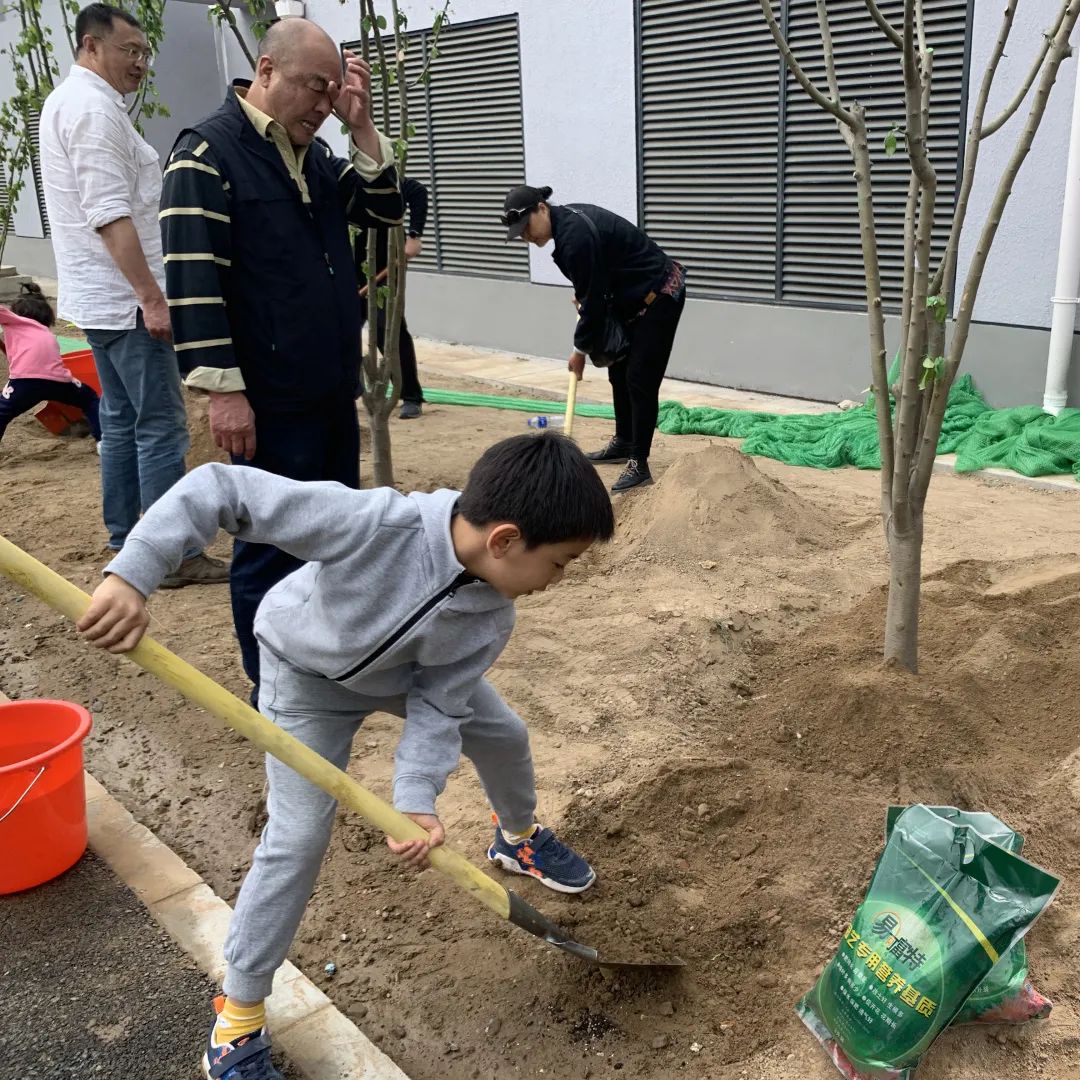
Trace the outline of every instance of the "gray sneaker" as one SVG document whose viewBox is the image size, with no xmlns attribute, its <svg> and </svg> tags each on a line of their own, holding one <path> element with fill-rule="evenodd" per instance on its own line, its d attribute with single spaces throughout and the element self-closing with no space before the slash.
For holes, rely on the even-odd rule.
<svg viewBox="0 0 1080 1080">
<path fill-rule="evenodd" d="M 422 407 L 420 403 L 410 402 L 403 402 L 400 409 L 399 418 L 403 420 L 418 418 L 422 415 Z"/>
<path fill-rule="evenodd" d="M 158 588 L 167 589 L 181 588 L 189 585 L 222 584 L 229 582 L 230 565 L 221 560 L 200 554 L 183 561 L 177 570 L 162 580 Z"/>
</svg>

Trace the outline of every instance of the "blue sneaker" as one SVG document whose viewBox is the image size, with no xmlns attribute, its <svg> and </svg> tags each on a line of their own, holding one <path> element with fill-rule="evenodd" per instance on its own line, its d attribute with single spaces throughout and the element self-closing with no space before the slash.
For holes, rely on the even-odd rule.
<svg viewBox="0 0 1080 1080">
<path fill-rule="evenodd" d="M 597 878 L 595 872 L 587 862 L 572 849 L 558 840 L 550 829 L 537 827 L 532 836 L 518 844 L 511 844 L 504 837 L 501 829 L 496 827 L 495 840 L 488 851 L 488 859 L 508 872 L 532 876 L 551 889 L 563 893 L 579 893 L 589 888 Z"/>
<path fill-rule="evenodd" d="M 284 1080 L 283 1076 L 271 1062 L 271 1043 L 265 1028 L 240 1037 L 233 1042 L 215 1045 L 212 1028 L 208 1040 L 208 1046 L 202 1062 L 203 1073 L 207 1080 Z"/>
</svg>

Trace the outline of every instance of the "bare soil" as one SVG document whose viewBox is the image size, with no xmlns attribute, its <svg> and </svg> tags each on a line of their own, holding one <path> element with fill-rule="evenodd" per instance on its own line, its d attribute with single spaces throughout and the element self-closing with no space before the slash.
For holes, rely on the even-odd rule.
<svg viewBox="0 0 1080 1080">
<path fill-rule="evenodd" d="M 680 973 L 601 973 L 494 919 L 432 873 L 403 874 L 372 829 L 344 813 L 291 957 L 415 1080 L 532 1076 L 819 1080 L 837 1075 L 792 1011 L 835 947 L 879 853 L 887 803 L 925 801 L 993 811 L 1028 837 L 1027 855 L 1064 878 L 1063 892 L 1029 938 L 1034 979 L 1056 1004 L 1050 1021 L 1023 1027 L 950 1030 L 928 1054 L 920 1080 L 1073 1079 L 1080 1050 L 1080 909 L 1072 883 L 1080 866 L 1080 637 L 1080 502 L 1075 494 L 946 475 L 934 478 L 928 511 L 920 677 L 904 675 L 879 662 L 886 576 L 874 473 L 801 470 L 748 458 L 716 439 L 659 436 L 653 457 L 656 486 L 617 498 L 618 538 L 590 552 L 556 589 L 520 601 L 518 627 L 492 678 L 532 730 L 543 819 L 594 861 L 600 880 L 584 897 L 558 897 L 530 880 L 512 883 L 528 901 L 611 958 L 678 954 L 688 965 Z M 88 766 L 108 788 L 228 899 L 234 898 L 254 844 L 263 768 L 258 753 L 137 668 L 86 648 L 62 619 L 0 581 L 0 689 L 13 697 L 57 695 L 88 704 L 96 715 Z M 96 458 L 86 440 L 54 439 L 29 417 L 11 426 L 0 452 L 2 532 L 78 584 L 90 588 L 104 563 Z M 478 453 L 497 438 L 524 430 L 523 413 L 427 405 L 423 419 L 392 426 L 398 481 L 403 489 L 461 486 Z M 152 633 L 231 689 L 245 692 L 225 588 L 203 588 L 156 595 Z M 480 789 L 467 765 L 456 773 L 439 806 L 451 843 L 480 863 L 491 827 Z M 377 714 L 356 738 L 352 773 L 385 796 L 399 721 Z M 195 462 L 213 456 L 199 400 L 191 400 Z M 600 443 L 611 426 L 586 419 L 577 430 L 582 444 Z M 430 384 L 477 390 L 468 380 L 430 379 Z"/>
</svg>

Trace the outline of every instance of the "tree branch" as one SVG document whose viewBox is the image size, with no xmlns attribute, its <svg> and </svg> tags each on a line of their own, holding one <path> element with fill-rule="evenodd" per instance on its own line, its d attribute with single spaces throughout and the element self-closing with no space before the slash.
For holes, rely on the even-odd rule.
<svg viewBox="0 0 1080 1080">
<path fill-rule="evenodd" d="M 963 175 L 943 260 L 934 277 L 930 288 L 933 294 L 943 293 L 949 300 L 953 291 L 960 236 L 965 220 L 982 136 L 983 120 L 994 78 L 1011 32 L 1018 0 L 1008 0 L 997 39 L 982 78 L 965 147 Z"/>
<path fill-rule="evenodd" d="M 448 21 L 449 10 L 452 0 L 445 0 L 442 11 L 437 13 L 433 22 L 432 31 L 428 43 L 428 56 L 421 71 L 409 86 L 410 89 L 422 83 L 428 75 L 434 58 L 430 55 L 436 48 L 439 38 Z"/>
<path fill-rule="evenodd" d="M 935 381 L 934 396 L 923 440 L 936 448 L 940 435 L 947 395 L 962 360 L 973 315 L 974 304 L 990 251 L 1015 179 L 1042 122 L 1049 96 L 1062 63 L 1072 52 L 1069 39 L 1080 16 L 1080 0 L 1069 0 L 1048 55 L 1028 116 L 1013 153 L 999 181 L 986 221 L 978 239 L 956 315 L 953 333 L 941 378 Z M 923 497 L 928 487 L 933 464 L 933 454 L 920 455 L 919 468 L 911 486 L 917 497 Z"/>
<path fill-rule="evenodd" d="M 379 65 L 380 77 L 380 89 L 382 94 L 384 131 L 388 133 L 391 127 L 389 96 L 389 70 L 387 66 L 386 53 L 377 21 L 377 17 L 374 6 L 374 0 L 362 0 L 367 11 L 367 15 L 371 28 L 371 32 L 375 42 Z"/>
<path fill-rule="evenodd" d="M 874 0 L 865 0 L 866 6 L 872 18 L 893 45 L 899 49 L 903 49 L 903 39 L 901 35 L 887 20 Z"/>
<path fill-rule="evenodd" d="M 758 0 L 775 42 L 789 69 L 806 93 L 822 108 L 836 117 L 838 121 L 849 127 L 853 127 L 853 117 L 851 112 L 829 98 L 810 80 L 797 61 L 776 20 L 770 0 Z"/>
<path fill-rule="evenodd" d="M 995 133 L 1013 116 L 1025 99 L 1040 71 L 1066 13 L 1067 5 L 1063 5 L 1056 22 L 1051 30 L 1043 35 L 1043 44 L 1032 67 L 1019 90 L 1012 100 L 996 118 L 980 130 L 980 139 L 985 138 Z"/>
<path fill-rule="evenodd" d="M 1012 155 L 1001 177 L 973 255 L 956 317 L 953 336 L 946 365 L 946 371 L 950 385 L 962 358 L 973 315 L 973 304 L 999 224 L 1017 174 L 1026 157 L 1043 118 L 1050 93 L 1063 60 L 1072 54 L 1069 39 L 1080 15 L 1080 0 L 1069 0 L 1050 51 L 1027 118 Z"/>
<path fill-rule="evenodd" d="M 837 76 L 831 32 L 827 13 L 825 0 L 816 0 L 816 5 L 819 27 L 822 40 L 826 76 L 832 100 L 837 106 L 842 106 Z M 850 151 L 853 145 L 853 136 L 852 129 L 838 119 L 837 126 Z"/>
<path fill-rule="evenodd" d="M 917 176 L 913 169 L 910 174 L 905 210 L 903 237 L 904 249 L 904 259 L 902 295 L 900 356 L 906 355 L 911 312 L 914 265 L 915 241 L 915 220 L 920 188 Z"/>
<path fill-rule="evenodd" d="M 920 391 L 918 386 L 926 342 L 926 308 L 930 254 L 937 183 L 936 173 L 929 159 L 926 144 L 928 90 L 932 76 L 932 55 L 928 50 L 921 53 L 916 69 L 915 37 L 923 37 L 916 28 L 921 16 L 920 0 L 904 0 L 904 46 L 902 51 L 907 131 L 906 143 L 913 173 L 921 190 L 905 350 L 903 355 L 901 385 L 896 408 L 895 433 L 896 444 L 893 486 L 893 511 L 907 511 L 913 462 L 917 463 L 916 452 L 919 436 Z"/>
<path fill-rule="evenodd" d="M 881 278 L 872 194 L 871 164 L 864 110 L 859 104 L 852 108 L 853 129 L 851 149 L 855 164 L 854 177 L 856 182 L 860 225 L 860 234 L 864 263 L 870 344 L 870 363 L 880 450 L 882 459 L 881 480 L 882 513 L 887 514 L 891 508 L 894 450 L 887 369 L 884 322 L 881 295 Z"/>
<path fill-rule="evenodd" d="M 219 21 L 224 21 L 231 31 L 253 71 L 257 69 L 257 59 L 252 53 L 237 23 L 234 13 L 231 9 L 233 0 L 220 0 L 219 6 L 221 13 Z"/>
</svg>

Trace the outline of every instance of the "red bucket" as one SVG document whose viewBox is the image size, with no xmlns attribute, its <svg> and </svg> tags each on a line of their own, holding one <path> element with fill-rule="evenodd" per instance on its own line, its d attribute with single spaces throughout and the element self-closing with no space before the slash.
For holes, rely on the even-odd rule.
<svg viewBox="0 0 1080 1080">
<path fill-rule="evenodd" d="M 37 420 L 55 435 L 61 435 L 75 422 L 85 417 L 82 410 L 75 406 L 50 401 L 35 414 Z M 62 361 L 73 376 L 96 391 L 100 397 L 102 392 L 99 378 L 94 362 L 92 350 L 88 349 L 68 353 L 62 356 Z"/>
<path fill-rule="evenodd" d="M 16 892 L 46 882 L 71 867 L 86 850 L 87 831 L 82 744 L 91 727 L 91 716 L 83 706 L 60 700 L 29 700 L 0 704 L 0 894 Z"/>
</svg>

